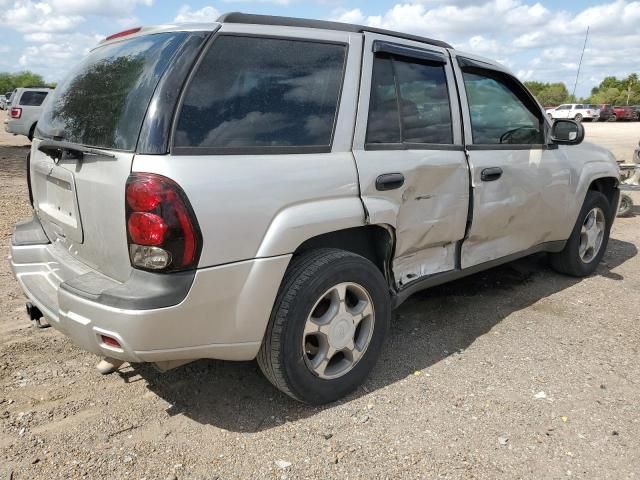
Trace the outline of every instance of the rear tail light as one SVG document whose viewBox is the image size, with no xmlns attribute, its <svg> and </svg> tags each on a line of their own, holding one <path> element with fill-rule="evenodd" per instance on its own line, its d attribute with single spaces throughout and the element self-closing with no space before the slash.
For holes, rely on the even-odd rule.
<svg viewBox="0 0 640 480">
<path fill-rule="evenodd" d="M 182 189 L 173 181 L 160 175 L 148 173 L 132 173 L 129 178 L 126 187 L 126 206 L 127 228 L 131 266 L 145 270 L 166 272 L 192 269 L 197 266 L 202 244 L 200 230 L 194 213 Z"/>
<path fill-rule="evenodd" d="M 19 119 L 21 116 L 22 112 L 22 108 L 11 108 L 10 113 L 10 117 L 14 119 Z"/>
</svg>

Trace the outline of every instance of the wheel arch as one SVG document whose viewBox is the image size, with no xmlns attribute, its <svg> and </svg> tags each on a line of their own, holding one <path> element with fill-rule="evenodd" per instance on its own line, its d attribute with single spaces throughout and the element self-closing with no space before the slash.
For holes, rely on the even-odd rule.
<svg viewBox="0 0 640 480">
<path fill-rule="evenodd" d="M 395 243 L 395 232 L 391 226 L 374 224 L 355 227 L 333 231 L 321 234 L 308 239 L 298 246 L 294 253 L 294 256 L 311 250 L 323 248 L 336 248 L 354 253 L 370 260 L 381 272 L 389 285 L 393 285 L 393 276 L 391 265 Z"/>
</svg>

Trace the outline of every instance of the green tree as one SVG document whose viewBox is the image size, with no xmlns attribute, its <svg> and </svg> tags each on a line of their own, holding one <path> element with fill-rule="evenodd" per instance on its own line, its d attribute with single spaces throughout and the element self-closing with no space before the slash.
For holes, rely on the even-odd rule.
<svg viewBox="0 0 640 480">
<path fill-rule="evenodd" d="M 535 81 L 526 81 L 525 85 L 543 106 L 551 106 L 569 102 L 570 100 L 570 96 L 565 84 L 563 83 L 546 83 Z"/>
<path fill-rule="evenodd" d="M 0 94 L 12 91 L 17 88 L 22 87 L 41 86 L 45 86 L 46 83 L 41 75 L 28 71 L 22 71 L 24 72 L 12 73 L 4 73 L 0 72 Z"/>
<path fill-rule="evenodd" d="M 592 89 L 591 94 L 590 102 L 596 104 L 633 105 L 640 104 L 640 85 L 639 78 L 637 73 L 633 73 L 622 79 L 611 76 L 607 77 L 597 86 Z"/>
</svg>

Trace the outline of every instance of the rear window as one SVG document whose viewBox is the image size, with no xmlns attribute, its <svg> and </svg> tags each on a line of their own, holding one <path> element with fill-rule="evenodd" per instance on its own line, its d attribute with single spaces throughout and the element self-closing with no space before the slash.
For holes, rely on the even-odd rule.
<svg viewBox="0 0 640 480">
<path fill-rule="evenodd" d="M 19 105 L 24 106 L 40 106 L 49 93 L 45 91 L 25 91 L 20 98 Z"/>
<path fill-rule="evenodd" d="M 96 48 L 79 64 L 74 68 L 63 82 L 59 84 L 46 105 L 38 125 L 38 132 L 40 137 L 61 139 L 68 142 L 100 148 L 134 151 L 142 123 L 153 92 L 176 52 L 189 34 L 182 32 L 172 32 L 137 37 Z"/>
<path fill-rule="evenodd" d="M 281 149 L 285 151 L 328 151 L 331 145 L 346 53 L 346 46 L 298 40 L 234 36 L 219 36 L 205 55 L 185 95 L 176 130 L 174 144 L 180 154 L 180 148 L 197 149 L 194 153 L 201 153 L 213 149 L 225 153 L 254 152 L 264 150 L 271 152 Z"/>
</svg>

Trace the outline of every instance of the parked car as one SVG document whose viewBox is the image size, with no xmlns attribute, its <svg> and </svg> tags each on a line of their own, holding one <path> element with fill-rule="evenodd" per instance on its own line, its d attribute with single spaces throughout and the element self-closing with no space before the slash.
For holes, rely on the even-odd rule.
<svg viewBox="0 0 640 480">
<path fill-rule="evenodd" d="M 599 116 L 598 120 L 603 122 L 608 121 L 615 120 L 614 112 L 612 106 L 608 104 L 601 104 L 597 105 L 592 106 L 599 110 Z"/>
<path fill-rule="evenodd" d="M 640 105 L 636 105 L 632 106 L 632 108 L 634 111 L 634 120 L 639 121 L 640 121 Z"/>
<path fill-rule="evenodd" d="M 415 292 L 537 252 L 548 252 L 554 269 L 579 278 L 593 273 L 603 256 L 618 203 L 618 168 L 611 152 L 583 142 L 584 126 L 566 118 L 551 123 L 531 93 L 501 64 L 454 49 L 442 41 L 357 25 L 256 15 L 227 14 L 216 23 L 140 28 L 109 37 L 68 74 L 46 103 L 31 150 L 32 219 L 16 225 L 10 252 L 11 267 L 28 299 L 27 311 L 32 319 L 44 318 L 83 348 L 105 358 L 98 366 L 102 374 L 114 371 L 124 362 L 150 362 L 165 370 L 195 359 L 256 360 L 273 385 L 297 400 L 317 404 L 334 401 L 358 386 L 377 362 L 394 308 Z"/>
<path fill-rule="evenodd" d="M 4 120 L 6 132 L 16 135 L 25 135 L 32 141 L 37 124 L 43 109 L 43 104 L 52 89 L 44 87 L 42 88 L 18 88 L 13 94 L 8 117 Z"/>
<path fill-rule="evenodd" d="M 554 108 L 545 110 L 550 119 L 572 119 L 579 123 L 584 120 L 593 121 L 597 121 L 599 118 L 599 110 L 592 105 L 578 104 L 565 104 Z"/>
<path fill-rule="evenodd" d="M 1 96 L 0 97 L 0 109 L 5 110 L 7 109 L 10 104 L 11 100 L 11 95 L 12 97 L 13 92 L 7 92 L 7 93 Z"/>
<path fill-rule="evenodd" d="M 616 121 L 624 120 L 627 121 L 635 120 L 637 119 L 635 109 L 629 106 L 614 106 L 613 109 Z"/>
</svg>

